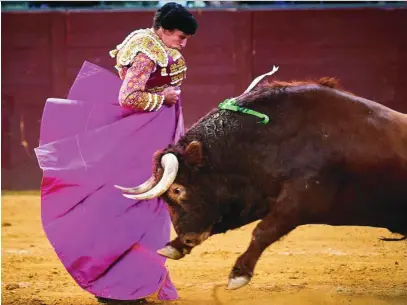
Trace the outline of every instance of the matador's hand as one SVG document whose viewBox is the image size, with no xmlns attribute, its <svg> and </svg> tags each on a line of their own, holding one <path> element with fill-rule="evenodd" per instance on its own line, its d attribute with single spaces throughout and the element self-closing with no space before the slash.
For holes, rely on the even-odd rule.
<svg viewBox="0 0 407 305">
<path fill-rule="evenodd" d="M 174 105 L 177 101 L 181 91 L 177 88 L 173 87 L 169 87 L 165 89 L 162 91 L 164 98 L 164 103 L 169 106 L 170 106 Z"/>
</svg>

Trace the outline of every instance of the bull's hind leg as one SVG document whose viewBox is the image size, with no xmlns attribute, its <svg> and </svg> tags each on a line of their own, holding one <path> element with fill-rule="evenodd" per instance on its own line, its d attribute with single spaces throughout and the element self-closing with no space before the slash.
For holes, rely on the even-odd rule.
<svg viewBox="0 0 407 305">
<path fill-rule="evenodd" d="M 258 223 L 252 234 L 252 239 L 248 248 L 237 260 L 229 277 L 229 282 L 228 289 L 237 289 L 247 284 L 250 280 L 253 274 L 254 268 L 263 251 L 269 246 L 298 226 L 302 224 L 303 218 L 312 214 L 322 215 L 329 207 L 329 200 L 332 199 L 333 191 L 332 184 L 328 187 L 328 183 L 321 185 L 320 181 L 316 179 L 306 179 L 286 186 L 280 194 L 278 200 L 271 204 L 270 213 Z"/>
<path fill-rule="evenodd" d="M 402 236 L 398 238 L 389 238 L 381 237 L 380 240 L 385 241 L 402 241 L 407 239 L 407 233 Z"/>
</svg>

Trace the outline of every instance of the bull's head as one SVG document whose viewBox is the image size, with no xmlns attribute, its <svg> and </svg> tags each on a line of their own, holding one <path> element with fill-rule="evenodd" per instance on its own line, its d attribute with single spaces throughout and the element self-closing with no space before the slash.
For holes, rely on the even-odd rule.
<svg viewBox="0 0 407 305">
<path fill-rule="evenodd" d="M 192 248 L 200 244 L 210 236 L 213 224 L 219 220 L 220 214 L 216 205 L 211 202 L 213 194 L 208 193 L 212 189 L 210 186 L 213 182 L 209 173 L 203 175 L 201 171 L 205 172 L 202 147 L 201 143 L 197 141 L 192 141 L 184 150 L 170 149 L 156 153 L 154 157 L 155 166 L 153 176 L 142 185 L 132 188 L 127 188 L 115 186 L 125 193 L 124 196 L 131 199 L 142 200 L 155 198 L 160 196 L 168 203 L 171 219 L 178 237 L 169 243 L 165 248 L 158 250 L 158 253 L 169 258 L 176 259 L 180 259 L 186 254 L 190 252 Z"/>
</svg>

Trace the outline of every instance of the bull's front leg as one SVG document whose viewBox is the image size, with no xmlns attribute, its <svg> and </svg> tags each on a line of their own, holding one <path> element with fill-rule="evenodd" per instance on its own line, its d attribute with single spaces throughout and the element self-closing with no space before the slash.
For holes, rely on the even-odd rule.
<svg viewBox="0 0 407 305">
<path fill-rule="evenodd" d="M 286 184 L 275 202 L 270 201 L 270 211 L 268 215 L 259 222 L 252 234 L 252 239 L 248 248 L 238 259 L 233 268 L 229 278 L 228 289 L 237 289 L 247 284 L 250 280 L 253 274 L 254 268 L 259 258 L 264 250 L 273 243 L 300 225 L 304 224 L 304 220 L 309 219 L 323 219 L 325 214 L 329 212 L 332 203 L 338 187 L 337 181 L 329 179 L 320 175 L 309 176 Z"/>
<path fill-rule="evenodd" d="M 229 279 L 228 289 L 237 289 L 249 283 L 250 280 L 253 275 L 254 268 L 262 253 L 266 248 L 299 225 L 299 195 L 288 188 L 285 188 L 276 201 L 271 202 L 270 213 L 258 223 L 252 234 L 252 239 L 248 248 L 237 260 L 230 274 Z"/>
</svg>

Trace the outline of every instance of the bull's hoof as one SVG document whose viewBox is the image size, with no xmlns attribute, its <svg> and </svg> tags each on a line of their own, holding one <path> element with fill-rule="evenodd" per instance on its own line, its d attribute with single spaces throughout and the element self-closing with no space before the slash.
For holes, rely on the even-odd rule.
<svg viewBox="0 0 407 305">
<path fill-rule="evenodd" d="M 161 249 L 157 250 L 157 253 L 165 257 L 172 259 L 177 260 L 185 256 L 179 251 L 175 248 L 169 245 Z"/>
<path fill-rule="evenodd" d="M 232 278 L 230 279 L 228 285 L 227 289 L 231 290 L 238 289 L 246 285 L 250 282 L 250 278 L 247 276 L 238 276 L 240 277 Z"/>
</svg>

